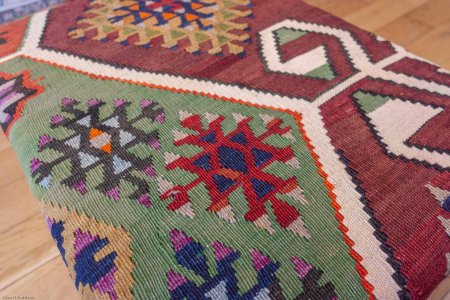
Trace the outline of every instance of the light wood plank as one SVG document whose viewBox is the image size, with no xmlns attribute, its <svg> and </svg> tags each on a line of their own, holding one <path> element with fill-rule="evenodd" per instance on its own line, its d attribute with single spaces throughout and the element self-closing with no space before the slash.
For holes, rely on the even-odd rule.
<svg viewBox="0 0 450 300">
<path fill-rule="evenodd" d="M 450 65 L 447 63 L 450 59 L 450 21 L 443 24 L 419 38 L 409 45 L 408 48 L 410 51 L 420 56 L 422 56 L 431 60 L 437 64 L 447 69 L 450 69 Z"/>
<path fill-rule="evenodd" d="M 319 8 L 325 11 L 330 12 L 334 15 L 343 18 L 367 6 L 369 2 L 362 0 L 345 0 L 345 5 L 343 5 L 342 0 L 304 0 L 304 2 Z"/>
<path fill-rule="evenodd" d="M 419 7 L 412 11 L 408 15 L 409 17 L 422 23 L 432 27 L 438 27 L 447 22 L 450 21 L 450 0 L 432 0 Z"/>
<path fill-rule="evenodd" d="M 375 33 L 387 39 L 404 47 L 408 47 L 412 43 L 422 36 L 426 34 L 434 28 L 418 21 L 412 18 L 408 14 L 399 18 L 376 30 Z"/>
<path fill-rule="evenodd" d="M 11 145 L 2 130 L 0 130 L 0 153 L 4 150 L 11 147 Z"/>
<path fill-rule="evenodd" d="M 4 232 L 0 233 L 0 241 L 2 241 L 2 245 L 0 248 L 0 290 L 18 280 L 53 258 L 60 255 L 50 234 L 44 219 L 40 213 L 33 216 L 28 220 Z M 3 220 L 0 220 L 0 228 L 3 228 Z"/>
<path fill-rule="evenodd" d="M 345 17 L 345 20 L 353 24 L 356 24 L 367 30 L 372 31 L 382 27 L 422 5 L 428 2 L 428 0 L 403 0 L 399 1 L 385 0 L 378 0 L 351 14 Z"/>
<path fill-rule="evenodd" d="M 24 177 L 18 160 L 14 151 L 12 147 L 10 147 L 0 152 L 0 188 L 8 185 Z"/>
<path fill-rule="evenodd" d="M 38 268 L 32 273 L 26 276 L 19 281 L 14 283 L 2 291 L 0 291 L 0 300 L 5 296 L 24 296 L 33 297 L 37 300 L 41 299 L 56 300 L 64 299 L 65 300 L 72 300 L 79 299 L 78 294 L 73 282 L 68 273 L 64 263 L 60 257 L 56 257 Z"/>
<path fill-rule="evenodd" d="M 434 292 L 430 295 L 429 300 L 450 300 L 450 277 L 448 277 L 442 281 L 440 285 L 436 288 Z"/>
<path fill-rule="evenodd" d="M 4 187 L 0 188 L 0 203 L 1 207 L 0 212 L 0 233 L 4 233 L 16 226 L 25 222 L 34 216 L 40 214 L 40 212 L 37 201 L 33 197 L 33 196 L 24 177 Z"/>
</svg>

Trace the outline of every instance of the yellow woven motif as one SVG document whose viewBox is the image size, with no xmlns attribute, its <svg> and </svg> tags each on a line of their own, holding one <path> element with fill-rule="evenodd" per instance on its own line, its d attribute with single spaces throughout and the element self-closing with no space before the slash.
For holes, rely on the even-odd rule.
<svg viewBox="0 0 450 300">
<path fill-rule="evenodd" d="M 84 40 L 90 32 L 96 32 L 92 38 L 101 41 L 113 40 L 124 45 L 132 44 L 151 48 L 151 43 L 157 43 L 166 48 L 174 49 L 182 48 L 189 53 L 198 54 L 203 51 L 212 54 L 220 54 L 227 50 L 230 54 L 244 54 L 244 42 L 250 42 L 250 36 L 244 31 L 250 27 L 238 19 L 251 16 L 252 12 L 249 8 L 251 5 L 250 0 L 162 0 L 147 1 L 139 0 L 92 0 L 84 15 L 78 20 L 76 28 L 69 32 L 70 37 Z"/>
</svg>

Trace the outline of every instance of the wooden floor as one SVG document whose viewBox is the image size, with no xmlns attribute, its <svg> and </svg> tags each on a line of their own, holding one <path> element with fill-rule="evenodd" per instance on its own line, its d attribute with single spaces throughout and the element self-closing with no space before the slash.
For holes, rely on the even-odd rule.
<svg viewBox="0 0 450 300">
<path fill-rule="evenodd" d="M 0 299 L 5 299 L 4 296 L 27 296 L 36 299 L 77 299 L 76 290 L 69 276 L 50 235 L 43 219 L 39 212 L 37 203 L 30 192 L 13 150 L 4 135 L 0 132 L 0 295 Z M 450 70 L 450 0 L 304 0 L 309 4 L 319 7 L 356 25 L 380 35 L 407 48 L 412 52 Z M 443 300 L 444 290 L 450 290 L 450 281 L 440 288 L 440 294 L 433 295 L 433 300 Z"/>
</svg>

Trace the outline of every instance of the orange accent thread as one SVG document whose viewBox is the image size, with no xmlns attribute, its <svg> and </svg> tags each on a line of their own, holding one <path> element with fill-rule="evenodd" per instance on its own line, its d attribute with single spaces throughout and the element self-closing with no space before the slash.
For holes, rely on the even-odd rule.
<svg viewBox="0 0 450 300">
<path fill-rule="evenodd" d="M 217 170 L 217 173 L 226 177 L 230 179 L 238 179 L 241 175 L 241 173 L 239 172 L 228 169 L 221 169 Z"/>
<path fill-rule="evenodd" d="M 227 198 L 223 198 L 222 200 L 216 203 L 215 203 L 208 208 L 209 210 L 214 212 L 218 212 L 229 205 L 228 199 Z"/>
<path fill-rule="evenodd" d="M 287 184 L 283 190 L 281 190 L 281 192 L 286 193 L 287 193 L 293 190 L 298 187 L 298 185 L 296 181 L 291 181 L 288 185 Z"/>
<path fill-rule="evenodd" d="M 192 3 L 191 6 L 194 10 L 200 8 L 204 6 L 198 3 Z"/>
<path fill-rule="evenodd" d="M 111 146 L 111 144 L 109 143 L 107 144 L 106 145 L 101 147 L 100 150 L 102 150 L 102 151 L 107 153 L 110 154 L 112 149 Z"/>
<path fill-rule="evenodd" d="M 172 18 L 176 17 L 176 15 L 171 13 L 163 13 L 162 15 L 165 20 L 168 20 Z"/>
<path fill-rule="evenodd" d="M 95 128 L 91 128 L 90 131 L 90 139 L 92 139 L 104 133 L 104 132 L 100 130 Z"/>
</svg>

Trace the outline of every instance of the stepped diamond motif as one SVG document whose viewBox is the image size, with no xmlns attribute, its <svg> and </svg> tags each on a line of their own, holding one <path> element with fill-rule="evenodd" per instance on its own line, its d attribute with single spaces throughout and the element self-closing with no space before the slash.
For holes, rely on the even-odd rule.
<svg viewBox="0 0 450 300">
<path fill-rule="evenodd" d="M 113 38 L 117 42 L 125 46 L 131 44 L 143 46 L 147 48 L 152 47 L 152 43 L 161 43 L 162 47 L 175 50 L 181 48 L 190 53 L 198 54 L 206 51 L 211 54 L 222 54 L 225 50 L 234 54 L 244 54 L 244 42 L 250 42 L 250 37 L 245 31 L 249 25 L 235 20 L 252 15 L 250 0 L 155 0 L 151 1 L 137 0 L 115 0 L 111 1 L 105 0 L 92 0 L 84 16 L 79 19 L 77 26 L 68 34 L 73 38 L 84 40 L 89 32 L 96 31 L 94 39 L 105 42 Z M 189 45 L 182 47 L 184 39 L 189 41 Z M 162 43 L 158 40 L 162 38 Z"/>
<path fill-rule="evenodd" d="M 174 133 L 176 146 L 194 145 L 204 149 L 192 158 L 181 157 L 170 153 L 166 154 L 167 169 L 172 170 L 178 168 L 196 174 L 199 178 L 186 185 L 176 185 L 164 191 L 162 195 L 162 199 L 173 199 L 167 207 L 172 210 L 192 216 L 189 192 L 202 183 L 206 185 L 211 201 L 208 210 L 214 212 L 220 217 L 235 223 L 235 218 L 228 198 L 241 187 L 249 208 L 244 217 L 248 221 L 273 233 L 266 209 L 270 206 L 275 214 L 277 223 L 283 228 L 290 230 L 303 237 L 310 237 L 301 219 L 299 211 L 292 205 L 278 198 L 278 194 L 284 194 L 297 200 L 301 203 L 307 203 L 294 175 L 286 180 L 267 172 L 263 169 L 277 161 L 288 165 L 295 169 L 299 167 L 299 163 L 291 146 L 281 147 L 275 147 L 265 141 L 271 137 L 278 136 L 292 138 L 291 128 L 284 125 L 282 120 L 268 115 L 261 115 L 259 122 L 265 125 L 261 130 L 266 131 L 259 135 L 255 135 L 251 123 L 253 118 L 237 114 L 233 115 L 236 122 L 236 129 L 230 133 L 226 134 L 222 131 L 221 125 L 225 120 L 224 116 L 207 117 L 208 127 L 203 127 L 200 115 L 180 112 L 181 126 L 188 130 L 194 131 L 198 134 L 184 134 L 176 130 Z"/>
<path fill-rule="evenodd" d="M 125 197 L 120 186 L 120 180 L 124 180 L 132 184 L 136 188 L 130 197 L 145 207 L 150 207 L 150 197 L 148 189 L 148 184 L 143 177 L 154 177 L 155 173 L 150 152 L 159 149 L 159 139 L 157 129 L 148 133 L 133 126 L 136 122 L 146 118 L 149 122 L 164 123 L 164 113 L 157 103 L 146 99 L 141 101 L 141 113 L 133 119 L 127 119 L 126 107 L 132 104 L 118 98 L 114 102 L 114 113 L 103 120 L 100 116 L 101 107 L 106 103 L 96 99 L 89 100 L 87 112 L 78 108 L 79 102 L 72 99 L 65 98 L 62 102 L 62 111 L 65 115 L 54 115 L 51 119 L 51 125 L 54 130 L 61 128 L 69 129 L 74 133 L 63 139 L 57 139 L 47 135 L 42 135 L 39 142 L 40 153 L 50 149 L 61 153 L 61 157 L 49 162 L 45 162 L 39 158 L 34 158 L 31 163 L 31 172 L 37 183 L 43 187 L 49 189 L 51 184 L 53 169 L 57 168 L 63 163 L 67 161 L 71 162 L 71 171 L 66 178 L 60 179 L 62 183 L 82 194 L 86 193 L 88 182 L 87 178 L 88 172 L 97 167 L 103 167 L 102 182 L 95 188 L 111 199 L 118 200 Z M 144 144 L 149 152 L 147 157 L 141 158 L 130 152 L 130 148 L 139 144 Z M 137 176 L 136 172 L 141 173 L 143 176 Z"/>
</svg>

